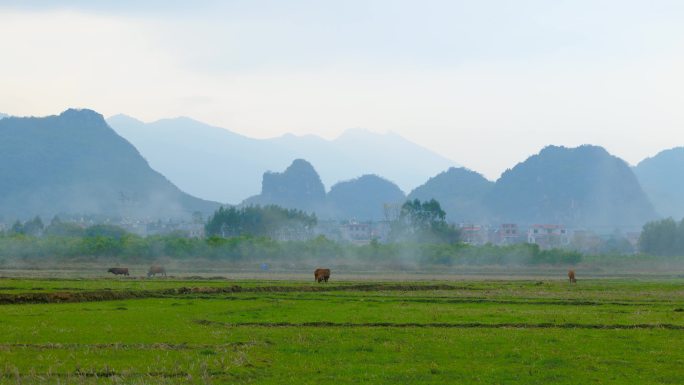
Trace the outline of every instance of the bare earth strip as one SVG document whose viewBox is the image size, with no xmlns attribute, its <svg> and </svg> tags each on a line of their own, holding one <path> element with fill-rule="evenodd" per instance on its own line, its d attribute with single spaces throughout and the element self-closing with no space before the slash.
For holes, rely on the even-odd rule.
<svg viewBox="0 0 684 385">
<path fill-rule="evenodd" d="M 662 324 L 633 324 L 629 325 L 621 324 L 590 324 L 568 323 L 484 323 L 388 323 L 384 322 L 366 323 L 332 322 L 305 322 L 301 323 L 279 322 L 258 322 L 224 323 L 206 320 L 196 320 L 195 322 L 202 325 L 215 325 L 229 327 L 251 327 L 280 328 L 301 328 L 305 327 L 328 328 L 365 328 L 370 327 L 393 328 L 461 328 L 465 329 L 474 328 L 504 328 L 527 329 L 547 329 L 551 328 L 568 329 L 652 329 L 684 330 L 684 325 Z"/>
</svg>

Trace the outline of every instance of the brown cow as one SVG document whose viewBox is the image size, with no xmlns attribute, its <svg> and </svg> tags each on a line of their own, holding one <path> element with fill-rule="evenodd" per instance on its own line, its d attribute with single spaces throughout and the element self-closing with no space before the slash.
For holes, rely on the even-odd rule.
<svg viewBox="0 0 684 385">
<path fill-rule="evenodd" d="M 109 270 L 108 268 L 108 273 L 111 273 L 115 275 L 122 275 L 129 276 L 129 269 L 127 268 L 110 268 Z"/>
<path fill-rule="evenodd" d="M 569 270 L 568 272 L 568 276 L 570 283 L 576 283 L 575 272 L 574 270 Z"/>
<path fill-rule="evenodd" d="M 147 274 L 148 277 L 157 276 L 155 275 L 160 274 L 166 277 L 166 271 L 164 267 L 160 265 L 152 265 L 149 269 L 148 273 Z"/>
<path fill-rule="evenodd" d="M 330 269 L 318 268 L 317 268 L 314 273 L 315 281 L 319 282 L 320 284 L 323 280 L 327 283 L 330 277 L 331 273 Z"/>
</svg>

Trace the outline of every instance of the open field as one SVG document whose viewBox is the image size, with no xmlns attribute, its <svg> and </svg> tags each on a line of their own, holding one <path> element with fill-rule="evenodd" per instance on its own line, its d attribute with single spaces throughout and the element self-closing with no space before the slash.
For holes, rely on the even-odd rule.
<svg viewBox="0 0 684 385">
<path fill-rule="evenodd" d="M 573 286 L 562 280 L 485 280 L 396 282 L 348 281 L 317 285 L 309 281 L 200 279 L 32 279 L 0 278 L 0 383 L 98 383 L 152 384 L 209 383 L 297 384 L 308 383 L 515 384 L 584 383 L 611 384 L 684 384 L 684 279 L 638 280 L 612 279 L 586 279 Z"/>
</svg>

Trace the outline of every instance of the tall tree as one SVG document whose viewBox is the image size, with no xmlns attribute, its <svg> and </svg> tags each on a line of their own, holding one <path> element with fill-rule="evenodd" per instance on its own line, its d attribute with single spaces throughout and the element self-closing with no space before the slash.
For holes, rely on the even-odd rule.
<svg viewBox="0 0 684 385">
<path fill-rule="evenodd" d="M 392 223 L 392 228 L 390 236 L 393 240 L 398 241 L 404 240 L 422 242 L 455 243 L 459 241 L 460 235 L 458 230 L 453 226 L 446 222 L 446 214 L 441 207 L 440 203 L 433 199 L 423 202 L 417 199 L 406 201 L 402 206 L 398 219 Z"/>
<path fill-rule="evenodd" d="M 659 255 L 673 255 L 684 252 L 684 251 L 677 246 L 684 244 L 684 240 L 678 239 L 683 232 L 680 231 L 683 223 L 678 224 L 671 218 L 650 222 L 644 225 L 639 241 L 639 246 L 641 251 L 648 254 Z"/>
<path fill-rule="evenodd" d="M 38 215 L 34 218 L 24 223 L 23 228 L 23 233 L 34 236 L 38 236 L 42 235 L 44 229 L 44 225 L 42 220 Z"/>
<path fill-rule="evenodd" d="M 221 207 L 209 219 L 205 227 L 205 231 L 208 236 L 228 237 L 246 235 L 269 237 L 275 239 L 299 239 L 308 238 L 317 222 L 315 215 L 310 215 L 302 211 L 294 209 L 287 209 L 273 205 L 266 206 L 251 206 L 239 208 L 232 207 L 228 208 Z"/>
</svg>

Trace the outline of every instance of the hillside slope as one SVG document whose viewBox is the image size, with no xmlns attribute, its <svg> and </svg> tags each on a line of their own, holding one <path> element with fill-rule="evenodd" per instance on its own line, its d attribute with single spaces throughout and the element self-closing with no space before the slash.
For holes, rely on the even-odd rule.
<svg viewBox="0 0 684 385">
<path fill-rule="evenodd" d="M 538 223 L 558 223 L 570 226 L 594 228 L 608 231 L 617 228 L 639 228 L 647 221 L 656 218 L 657 214 L 630 167 L 623 160 L 611 155 L 601 147 L 585 145 L 575 148 L 549 146 L 503 174 L 497 182 L 486 200 L 496 222 L 510 222 L 527 224 Z"/>
<path fill-rule="evenodd" d="M 375 175 L 362 175 L 364 176 L 347 181 L 340 182 L 333 186 L 327 196 L 327 203 L 330 211 L 328 215 L 333 218 L 344 219 L 353 219 L 361 221 L 371 220 L 375 221 L 384 220 L 386 216 L 384 210 L 385 205 L 401 205 L 406 200 L 406 196 L 397 185 L 385 179 Z"/>
<path fill-rule="evenodd" d="M 418 199 L 423 201 L 433 199 L 437 200 L 447 214 L 447 221 L 461 223 L 486 223 L 490 215 L 489 211 L 485 205 L 484 200 L 493 188 L 494 183 L 488 180 L 478 173 L 464 168 L 451 168 L 431 178 L 427 182 L 413 190 L 409 195 L 410 200 Z"/>
<path fill-rule="evenodd" d="M 6 218 L 20 218 L 37 215 L 48 217 L 57 214 L 81 214 L 154 218 L 167 218 L 186 217 L 196 211 L 208 213 L 214 210 L 219 204 L 195 198 L 181 191 L 160 174 L 152 169 L 133 146 L 114 132 L 107 124 L 101 115 L 91 110 L 78 110 L 70 109 L 57 116 L 21 118 L 10 117 L 0 120 L 0 215 Z"/>
<path fill-rule="evenodd" d="M 643 188 L 653 203 L 657 212 L 664 217 L 672 217 L 678 220 L 684 219 L 684 147 L 679 147 L 665 150 L 650 158 L 645 159 L 633 169 Z"/>
</svg>

